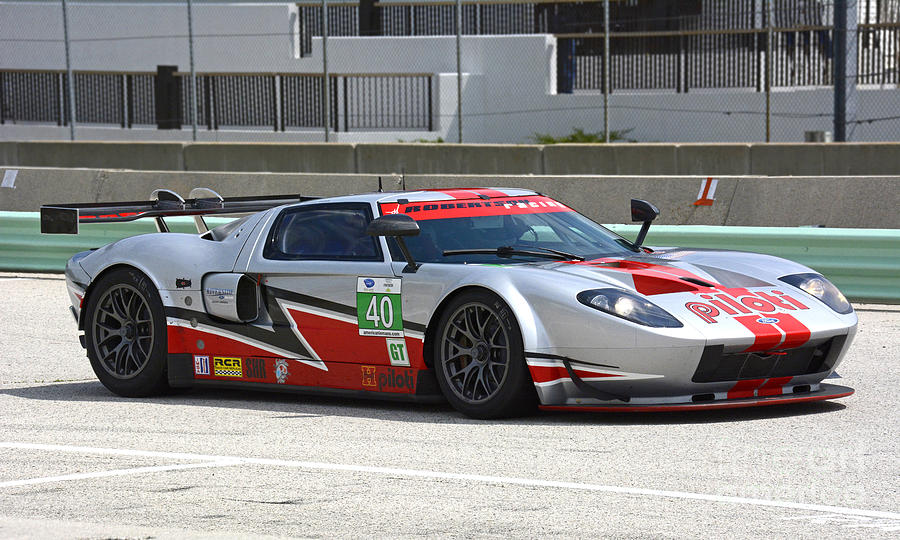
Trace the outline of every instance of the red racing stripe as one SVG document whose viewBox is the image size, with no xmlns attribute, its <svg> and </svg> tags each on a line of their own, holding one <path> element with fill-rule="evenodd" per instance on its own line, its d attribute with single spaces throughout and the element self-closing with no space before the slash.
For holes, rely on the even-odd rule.
<svg viewBox="0 0 900 540">
<path fill-rule="evenodd" d="M 560 366 L 529 366 L 528 367 L 532 377 L 533 382 L 537 383 L 541 383 L 553 381 L 560 379 L 568 379 L 569 377 L 568 373 L 564 367 Z"/>
<path fill-rule="evenodd" d="M 744 326 L 754 334 L 755 338 L 754 344 L 742 352 L 765 351 L 774 349 L 782 343 L 784 336 L 782 331 L 773 324 L 768 324 L 757 322 L 762 317 L 759 315 L 750 315 L 733 318 L 738 322 Z"/>
<path fill-rule="evenodd" d="M 736 399 L 754 397 L 756 389 L 763 385 L 766 379 L 752 379 L 748 380 L 738 381 L 727 394 L 727 399 Z"/>
<path fill-rule="evenodd" d="M 640 294 L 651 295 L 684 292 L 693 292 L 697 293 L 714 292 L 716 289 L 699 285 L 686 281 L 680 278 L 689 278 L 707 282 L 707 280 L 689 271 L 669 266 L 649 263 L 608 258 L 603 258 L 590 261 L 571 263 L 581 265 L 599 267 L 631 274 L 636 289 Z"/>
<path fill-rule="evenodd" d="M 779 348 L 786 349 L 799 347 L 807 343 L 811 335 L 810 329 L 797 319 L 791 315 L 784 313 L 777 313 L 772 316 L 779 319 L 777 326 L 783 330 L 786 336 L 784 341 Z"/>
<path fill-rule="evenodd" d="M 570 378 L 568 372 L 564 366 L 532 366 L 528 365 L 529 369 L 531 373 L 533 382 L 540 383 L 554 381 L 562 379 L 569 380 Z M 574 369 L 575 374 L 582 379 L 599 378 L 608 378 L 621 377 L 622 375 L 618 374 L 589 371 Z"/>
<path fill-rule="evenodd" d="M 794 377 L 788 376 L 789 377 L 784 377 L 768 379 L 763 385 L 759 387 L 757 394 L 760 396 L 766 396 L 779 395 L 783 394 L 783 387 Z"/>
<path fill-rule="evenodd" d="M 655 276 L 650 272 L 643 273 L 631 272 L 635 288 L 640 293 L 644 295 L 650 295 L 697 291 L 700 287 L 694 284 L 678 279 L 674 279 L 667 277 L 659 277 Z"/>
</svg>

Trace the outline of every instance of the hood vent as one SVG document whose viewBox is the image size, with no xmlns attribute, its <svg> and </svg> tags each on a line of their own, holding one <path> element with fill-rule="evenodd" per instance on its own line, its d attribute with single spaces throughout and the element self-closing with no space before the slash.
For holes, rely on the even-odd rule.
<svg viewBox="0 0 900 540">
<path fill-rule="evenodd" d="M 711 283 L 702 280 L 690 277 L 681 277 L 680 279 L 699 286 L 707 288 L 714 288 L 718 285 Z"/>
</svg>

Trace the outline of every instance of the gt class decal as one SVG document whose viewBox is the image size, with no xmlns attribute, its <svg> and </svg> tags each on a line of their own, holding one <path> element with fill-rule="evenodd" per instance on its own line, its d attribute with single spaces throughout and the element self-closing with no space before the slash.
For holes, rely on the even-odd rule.
<svg viewBox="0 0 900 540">
<path fill-rule="evenodd" d="M 395 366 L 402 366 L 409 367 L 410 363 L 407 351 L 405 339 L 386 339 L 386 343 L 391 364 Z"/>
</svg>

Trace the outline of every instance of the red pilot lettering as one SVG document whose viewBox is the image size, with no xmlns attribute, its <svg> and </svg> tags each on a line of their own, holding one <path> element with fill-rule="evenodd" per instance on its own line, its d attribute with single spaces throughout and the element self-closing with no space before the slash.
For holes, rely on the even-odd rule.
<svg viewBox="0 0 900 540">
<path fill-rule="evenodd" d="M 738 313 L 748 314 L 752 312 L 743 306 L 735 301 L 727 295 L 720 294 L 715 297 L 726 303 L 732 307 L 737 310 Z"/>
<path fill-rule="evenodd" d="M 716 323 L 718 322 L 714 318 L 721 314 L 717 308 L 701 302 L 687 302 L 685 307 L 709 324 Z"/>
<path fill-rule="evenodd" d="M 737 315 L 739 312 L 733 309 L 724 303 L 718 300 L 711 300 L 710 303 L 716 306 L 721 309 L 727 314 L 732 315 Z"/>
<path fill-rule="evenodd" d="M 745 306 L 754 310 L 765 313 L 775 312 L 776 310 L 775 306 L 771 303 L 756 297 L 750 296 L 747 296 L 740 298 L 740 302 Z"/>
<path fill-rule="evenodd" d="M 761 291 L 757 291 L 756 294 L 762 298 L 770 302 L 779 308 L 787 310 L 795 310 L 796 308 L 788 303 L 784 302 L 779 298 Z"/>
<path fill-rule="evenodd" d="M 781 293 L 777 291 L 772 291 L 775 293 L 781 295 L 781 298 L 795 306 L 797 309 L 804 310 L 809 309 L 809 308 L 794 298 L 785 294 Z"/>
</svg>

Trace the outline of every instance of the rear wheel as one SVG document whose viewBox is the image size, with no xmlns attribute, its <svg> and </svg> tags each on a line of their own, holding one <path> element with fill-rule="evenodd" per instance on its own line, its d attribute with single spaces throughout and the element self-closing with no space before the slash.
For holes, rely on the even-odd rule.
<svg viewBox="0 0 900 540">
<path fill-rule="evenodd" d="M 111 271 L 95 284 L 85 308 L 85 343 L 92 368 L 100 381 L 111 391 L 121 396 L 138 397 L 160 394 L 168 390 L 166 367 L 167 351 L 165 318 L 162 304 L 158 292 L 149 278 L 136 269 L 122 269 Z"/>
<path fill-rule="evenodd" d="M 450 302 L 439 321 L 434 350 L 434 366 L 439 384 L 446 398 L 459 411 L 476 418 L 493 418 L 524 415 L 535 412 L 536 395 L 524 358 L 524 349 L 520 330 L 511 310 L 503 300 L 489 291 L 472 291 L 461 294 Z"/>
</svg>

